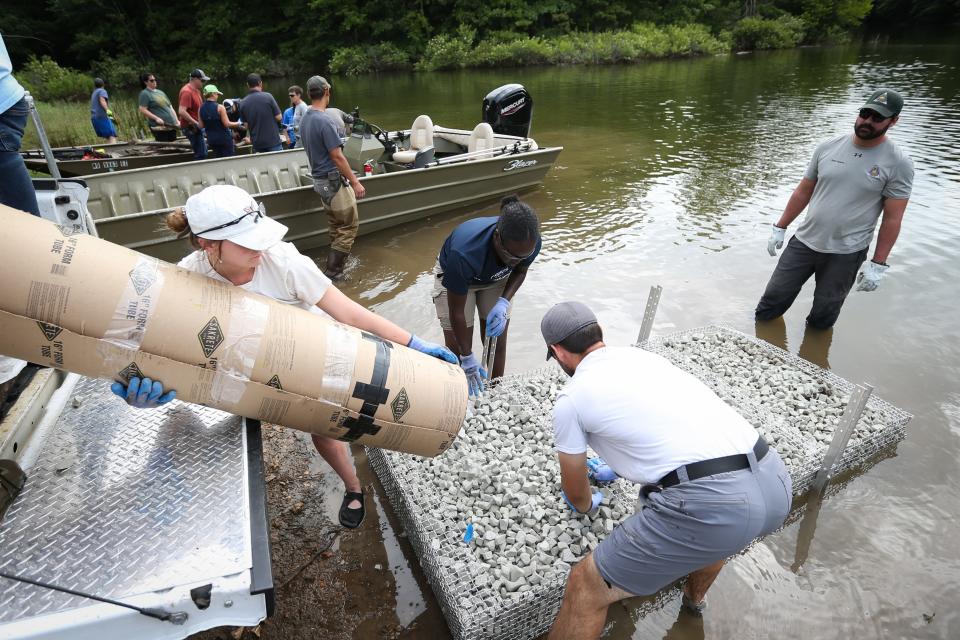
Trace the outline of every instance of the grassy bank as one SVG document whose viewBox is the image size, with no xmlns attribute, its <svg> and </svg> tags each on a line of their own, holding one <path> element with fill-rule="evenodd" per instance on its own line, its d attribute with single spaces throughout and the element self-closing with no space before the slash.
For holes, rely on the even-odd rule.
<svg viewBox="0 0 960 640">
<path fill-rule="evenodd" d="M 355 75 L 386 70 L 404 70 L 433 71 L 451 69 L 519 67 L 545 65 L 594 65 L 631 64 L 649 60 L 704 55 L 712 55 L 739 50 L 791 48 L 797 46 L 805 37 L 805 24 L 799 17 L 785 15 L 774 19 L 744 18 L 731 29 L 715 33 L 707 26 L 700 24 L 656 25 L 644 22 L 635 24 L 628 30 L 597 32 L 576 32 L 549 37 L 530 36 L 507 40 L 493 39 L 478 40 L 476 30 L 462 26 L 453 35 L 443 34 L 430 38 L 421 56 L 415 58 L 389 42 L 337 49 L 329 65 L 334 74 Z"/>
<path fill-rule="evenodd" d="M 88 102 L 54 101 L 52 102 L 38 102 L 37 107 L 51 146 L 93 146 L 106 143 L 104 139 L 97 137 L 90 121 L 90 111 Z M 136 103 L 129 101 L 119 101 L 111 106 L 116 120 L 119 140 L 126 140 L 145 137 L 145 120 L 138 112 Z M 40 147 L 40 140 L 31 120 L 27 126 L 22 145 L 23 149 L 35 149 Z"/>
<path fill-rule="evenodd" d="M 416 60 L 389 43 L 344 48 L 336 51 L 330 62 L 331 71 L 336 74 L 353 75 L 384 70 L 403 70 L 432 71 L 452 69 L 578 64 L 627 64 L 648 60 L 728 52 L 731 48 L 730 34 L 713 35 L 706 26 L 695 24 L 659 26 L 647 23 L 638 23 L 628 30 L 593 33 L 577 32 L 551 37 L 526 37 L 503 41 L 494 39 L 477 40 L 476 31 L 462 26 L 454 35 L 438 35 L 429 40 L 422 55 Z"/>
</svg>

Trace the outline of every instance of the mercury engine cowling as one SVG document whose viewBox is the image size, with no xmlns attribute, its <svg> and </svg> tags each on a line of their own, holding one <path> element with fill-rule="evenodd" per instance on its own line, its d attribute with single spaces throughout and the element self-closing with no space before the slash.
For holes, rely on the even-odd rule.
<svg viewBox="0 0 960 640">
<path fill-rule="evenodd" d="M 482 120 L 490 124 L 496 134 L 510 135 L 526 138 L 529 134 L 532 119 L 533 103 L 532 97 L 521 84 L 507 84 L 493 90 L 484 98 L 482 108 Z"/>
</svg>

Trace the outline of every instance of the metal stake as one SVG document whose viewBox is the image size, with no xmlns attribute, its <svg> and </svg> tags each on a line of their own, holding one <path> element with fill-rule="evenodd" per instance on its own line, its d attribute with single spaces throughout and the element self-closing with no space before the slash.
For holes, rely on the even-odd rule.
<svg viewBox="0 0 960 640">
<path fill-rule="evenodd" d="M 821 493 L 834 474 L 840 457 L 845 449 L 850 438 L 873 390 L 871 385 L 865 383 L 855 385 L 840 421 L 836 428 L 832 439 L 819 470 L 812 484 L 813 492 Z"/>
<path fill-rule="evenodd" d="M 33 98 L 30 92 L 25 92 L 25 98 L 30 110 L 32 120 L 37 130 L 38 135 L 51 176 L 58 180 L 62 178 L 55 158 L 47 137 Z"/>
<path fill-rule="evenodd" d="M 652 331 L 655 316 L 662 291 L 662 286 L 656 285 L 651 287 L 648 298 L 640 331 L 637 340 L 638 345 L 647 341 Z"/>
<path fill-rule="evenodd" d="M 495 358 L 498 337 L 487 337 L 485 341 L 481 364 L 486 369 L 488 377 L 492 375 L 492 370 Z"/>
</svg>

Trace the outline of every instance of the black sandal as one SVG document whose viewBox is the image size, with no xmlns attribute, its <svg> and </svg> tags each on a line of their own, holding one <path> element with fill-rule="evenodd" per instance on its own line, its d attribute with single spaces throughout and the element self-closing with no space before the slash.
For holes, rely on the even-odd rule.
<svg viewBox="0 0 960 640">
<path fill-rule="evenodd" d="M 362 489 L 358 492 L 346 491 L 339 513 L 339 523 L 346 528 L 353 529 L 358 528 L 365 518 L 364 493 Z M 360 508 L 352 509 L 347 506 L 354 500 L 360 501 Z"/>
</svg>

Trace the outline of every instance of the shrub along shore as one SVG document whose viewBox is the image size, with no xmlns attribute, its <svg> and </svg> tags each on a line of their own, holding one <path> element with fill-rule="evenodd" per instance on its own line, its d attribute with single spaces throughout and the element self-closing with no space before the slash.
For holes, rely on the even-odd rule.
<svg viewBox="0 0 960 640">
<path fill-rule="evenodd" d="M 790 15 L 784 15 L 774 19 L 743 18 L 732 29 L 715 33 L 703 24 L 656 25 L 645 22 L 636 23 L 630 29 L 598 32 L 573 32 L 560 35 L 478 39 L 476 29 L 462 25 L 452 34 L 440 34 L 429 39 L 418 57 L 390 42 L 342 47 L 335 50 L 326 66 L 333 75 L 356 75 L 385 71 L 431 71 L 473 68 L 500 68 L 548 65 L 596 65 L 631 64 L 648 60 L 718 54 L 742 50 L 792 48 L 804 41 L 806 33 L 804 20 Z M 17 78 L 39 100 L 81 100 L 89 98 L 92 75 L 104 78 L 110 87 L 138 87 L 138 74 L 146 67 L 124 57 L 105 57 L 94 63 L 87 73 L 61 65 L 45 55 L 40 58 L 32 57 L 16 71 Z M 175 65 L 175 69 L 165 69 L 163 64 L 152 65 L 151 70 L 167 77 L 185 77 L 194 66 L 199 66 L 215 77 L 242 77 L 254 71 L 265 77 L 290 75 L 303 67 L 303 59 L 297 67 L 293 61 L 245 55 L 234 64 L 200 58 L 196 63 Z"/>
</svg>

